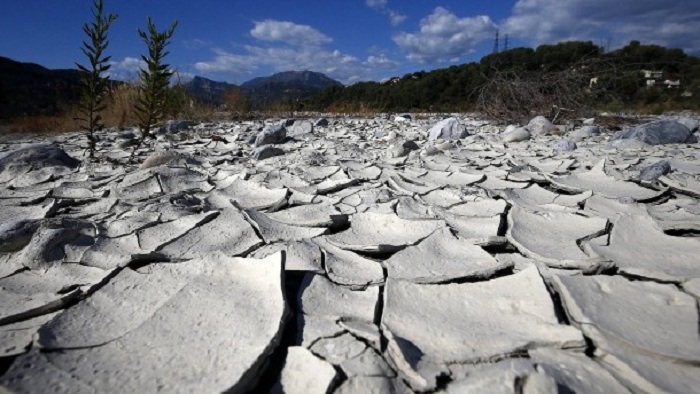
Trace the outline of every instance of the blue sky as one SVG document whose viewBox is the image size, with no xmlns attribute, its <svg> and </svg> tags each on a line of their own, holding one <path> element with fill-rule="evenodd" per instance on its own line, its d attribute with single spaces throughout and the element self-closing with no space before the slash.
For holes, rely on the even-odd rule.
<svg viewBox="0 0 700 394">
<path fill-rule="evenodd" d="M 120 15 L 111 31 L 109 52 L 112 56 L 114 78 L 125 79 L 134 78 L 144 46 L 136 34 L 136 29 L 145 27 L 147 16 L 151 16 L 160 30 L 165 29 L 174 19 L 179 21 L 166 61 L 184 77 L 199 75 L 216 80 L 238 83 L 279 71 L 307 69 L 324 73 L 347 84 L 363 80 L 379 80 L 420 70 L 429 70 L 477 60 L 492 51 L 496 29 L 509 36 L 510 46 L 531 46 L 571 39 L 590 40 L 613 48 L 621 46 L 633 39 L 684 49 L 691 54 L 700 55 L 700 0 L 341 0 L 264 0 L 250 1 L 228 0 L 105 0 L 105 8 Z M 91 0 L 11 0 L 4 3 L 0 15 L 0 55 L 53 68 L 72 68 L 75 61 L 84 62 L 79 47 L 83 39 L 82 24 L 91 19 Z"/>
</svg>

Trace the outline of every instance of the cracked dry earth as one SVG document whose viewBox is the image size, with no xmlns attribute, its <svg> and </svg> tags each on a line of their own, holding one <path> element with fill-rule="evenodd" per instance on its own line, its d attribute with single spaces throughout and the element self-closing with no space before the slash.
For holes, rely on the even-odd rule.
<svg viewBox="0 0 700 394">
<path fill-rule="evenodd" d="M 0 144 L 0 390 L 21 393 L 278 392 L 293 393 L 398 393 L 695 392 L 700 386 L 700 348 L 698 306 L 700 286 L 700 157 L 697 143 L 650 144 L 636 140 L 613 141 L 611 130 L 589 123 L 562 137 L 557 128 L 538 134 L 535 127 L 508 129 L 461 115 L 454 120 L 395 118 L 310 120 L 204 124 L 164 133 L 138 152 L 138 166 L 128 162 L 131 133 L 101 133 L 96 163 L 84 158 L 85 137 L 78 134 Z M 682 121 L 694 130 L 693 118 Z"/>
</svg>

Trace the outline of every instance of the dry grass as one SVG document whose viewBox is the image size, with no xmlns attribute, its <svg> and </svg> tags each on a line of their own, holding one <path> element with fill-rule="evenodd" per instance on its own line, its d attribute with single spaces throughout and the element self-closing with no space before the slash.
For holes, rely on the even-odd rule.
<svg viewBox="0 0 700 394">
<path fill-rule="evenodd" d="M 81 129 L 79 122 L 73 119 L 73 116 L 64 115 L 54 116 L 39 115 L 35 116 L 14 119 L 9 126 L 9 132 L 22 133 L 58 133 L 73 132 Z"/>
<path fill-rule="evenodd" d="M 122 129 L 136 126 L 138 120 L 133 106 L 138 96 L 138 87 L 131 82 L 110 87 L 106 101 L 107 107 L 101 114 L 105 127 L 116 127 Z M 76 108 L 70 108 L 61 114 L 52 116 L 39 115 L 17 118 L 12 121 L 9 126 L 9 132 L 26 133 L 59 133 L 79 131 L 86 127 L 75 119 L 79 114 Z M 168 108 L 166 115 L 169 119 L 186 119 L 194 121 L 211 121 L 222 118 L 221 113 L 217 113 L 214 108 L 196 103 L 174 89 L 172 103 Z"/>
<path fill-rule="evenodd" d="M 117 127 L 122 128 L 137 125 L 137 118 L 134 109 L 134 104 L 138 96 L 138 88 L 135 84 L 126 83 L 121 85 L 113 86 L 110 90 L 107 99 L 107 107 L 102 113 L 103 121 L 106 127 Z"/>
</svg>

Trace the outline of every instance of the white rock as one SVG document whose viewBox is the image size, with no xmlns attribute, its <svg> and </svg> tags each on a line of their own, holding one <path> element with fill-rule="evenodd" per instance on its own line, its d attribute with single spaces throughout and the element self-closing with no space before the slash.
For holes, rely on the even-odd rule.
<svg viewBox="0 0 700 394">
<path fill-rule="evenodd" d="M 332 365 L 317 357 L 304 347 L 293 346 L 288 348 L 286 360 L 281 373 L 280 380 L 273 389 L 271 393 L 304 394 L 326 394 L 338 376 Z"/>
<path fill-rule="evenodd" d="M 330 235 L 326 237 L 329 242 L 343 249 L 373 253 L 396 252 L 425 238 L 439 228 L 445 226 L 443 221 L 411 221 L 402 219 L 393 214 L 360 213 L 353 215 L 350 229 L 337 234 Z"/>
<path fill-rule="evenodd" d="M 360 290 L 355 290 L 351 288 L 337 285 L 321 275 L 307 274 L 304 278 L 298 298 L 299 308 L 304 315 L 356 319 L 368 322 L 374 321 L 379 292 L 379 288 L 375 286 Z"/>
<path fill-rule="evenodd" d="M 499 271 L 510 267 L 510 265 L 500 263 L 482 249 L 461 238 L 453 236 L 448 229 L 440 229 L 416 245 L 400 251 L 384 262 L 389 278 L 406 280 L 417 283 L 439 283 L 462 278 L 487 278 Z"/>
<path fill-rule="evenodd" d="M 15 391 L 36 391 L 46 387 L 98 387 L 101 392 L 154 392 L 160 390 L 176 392 L 240 390 L 250 389 L 265 359 L 278 343 L 287 311 L 282 289 L 283 260 L 278 253 L 265 260 L 239 259 L 216 255 L 204 260 L 194 260 L 181 264 L 152 264 L 139 274 L 126 268 L 91 297 L 66 311 L 41 329 L 38 342 L 42 348 L 63 350 L 49 353 L 34 351 L 20 357 L 0 380 L 1 384 Z"/>
<path fill-rule="evenodd" d="M 422 285 L 389 279 L 386 286 L 382 330 L 390 336 L 388 352 L 403 378 L 407 380 L 413 389 L 423 391 L 435 388 L 437 375 L 443 373 L 448 363 L 472 363 L 509 355 L 527 349 L 549 346 L 568 348 L 583 346 L 583 338 L 580 332 L 570 326 L 560 325 L 554 313 L 552 301 L 536 268 L 532 267 L 519 273 L 487 282 L 443 285 Z"/>
</svg>

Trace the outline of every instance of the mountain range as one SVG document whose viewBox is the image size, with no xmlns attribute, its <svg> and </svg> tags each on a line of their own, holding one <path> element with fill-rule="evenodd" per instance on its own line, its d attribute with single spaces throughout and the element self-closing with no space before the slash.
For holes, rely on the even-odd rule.
<svg viewBox="0 0 700 394">
<path fill-rule="evenodd" d="M 80 72 L 72 69 L 66 69 L 52 70 L 36 64 L 19 62 L 5 57 L 0 57 L 0 119 L 29 115 L 48 115 L 55 114 L 64 109 L 66 105 L 79 99 L 81 93 L 80 80 Z"/>
<path fill-rule="evenodd" d="M 224 104 L 226 96 L 231 90 L 241 89 L 250 102 L 253 108 L 263 108 L 274 103 L 291 101 L 305 100 L 333 86 L 343 86 L 340 82 L 332 79 L 321 73 L 309 71 L 288 71 L 274 74 L 272 76 L 255 78 L 240 85 L 240 86 L 223 82 L 214 81 L 201 77 L 195 77 L 184 85 L 188 94 L 194 98 L 204 103 L 214 105 L 220 105 Z"/>
<path fill-rule="evenodd" d="M 4 57 L 0 57 L 0 119 L 8 119 L 23 116 L 56 114 L 68 108 L 79 99 L 81 92 L 79 71 L 74 69 L 64 69 L 52 70 L 37 64 L 20 62 Z M 260 109 L 275 103 L 306 100 L 332 86 L 342 86 L 341 83 L 328 77 L 321 73 L 309 71 L 288 71 L 278 73 L 271 76 L 255 78 L 238 86 L 230 83 L 220 82 L 197 76 L 184 84 L 185 91 L 193 98 L 205 104 L 220 106 L 225 103 L 226 95 L 233 90 L 239 90 L 243 92 L 254 109 Z"/>
</svg>

